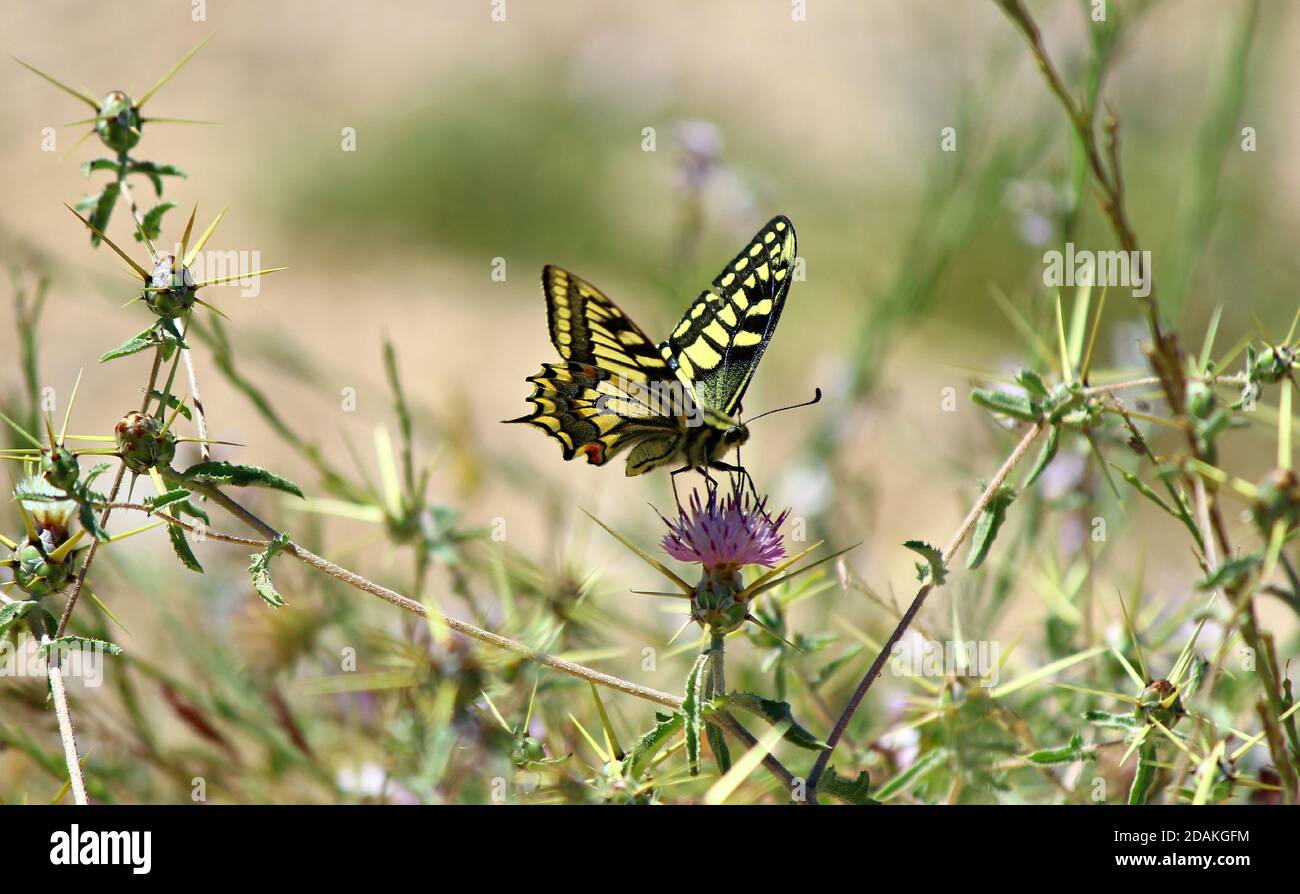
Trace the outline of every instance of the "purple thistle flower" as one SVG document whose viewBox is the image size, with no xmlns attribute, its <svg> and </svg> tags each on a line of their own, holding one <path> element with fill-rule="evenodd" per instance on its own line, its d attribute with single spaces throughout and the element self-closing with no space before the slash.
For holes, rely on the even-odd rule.
<svg viewBox="0 0 1300 894">
<path fill-rule="evenodd" d="M 693 491 L 689 502 L 689 510 L 680 506 L 677 519 L 670 520 L 661 516 L 669 529 L 662 541 L 662 548 L 678 561 L 699 563 L 707 570 L 717 569 L 731 571 L 753 564 L 771 567 L 785 556 L 785 547 L 779 529 L 788 514 L 788 510 L 773 519 L 765 509 L 766 499 L 755 503 L 747 497 L 733 493 L 720 500 L 716 488 L 709 490 L 706 501 L 702 505 L 698 491 Z"/>
</svg>

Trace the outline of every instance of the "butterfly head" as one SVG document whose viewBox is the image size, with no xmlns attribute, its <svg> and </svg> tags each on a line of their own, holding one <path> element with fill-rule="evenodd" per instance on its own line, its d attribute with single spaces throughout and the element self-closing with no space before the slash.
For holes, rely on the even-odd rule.
<svg viewBox="0 0 1300 894">
<path fill-rule="evenodd" d="M 722 435 L 722 442 L 727 449 L 737 447 L 745 443 L 749 437 L 749 430 L 744 424 L 736 423 L 724 428 Z"/>
</svg>

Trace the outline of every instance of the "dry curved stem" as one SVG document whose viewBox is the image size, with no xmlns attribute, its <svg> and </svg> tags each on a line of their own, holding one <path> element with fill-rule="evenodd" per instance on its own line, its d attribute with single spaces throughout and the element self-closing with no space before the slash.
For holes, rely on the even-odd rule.
<svg viewBox="0 0 1300 894">
<path fill-rule="evenodd" d="M 47 674 L 64 753 L 65 762 L 69 773 L 69 781 L 75 804 L 86 805 L 88 801 L 69 708 L 65 683 L 59 661 L 57 649 L 51 649 L 49 653 Z M 49 644 L 53 641 L 47 636 L 43 636 L 41 641 L 42 647 Z"/>
<path fill-rule="evenodd" d="M 816 804 L 816 787 L 858 707 L 877 678 L 894 647 L 909 628 L 934 586 L 933 574 L 919 589 L 912 602 L 881 649 L 844 709 L 827 739 L 827 748 L 820 753 L 807 779 L 808 799 Z M 1032 425 L 990 481 L 942 553 L 943 565 L 949 565 L 971 533 L 980 515 L 989 504 L 1046 425 L 1041 420 Z"/>
</svg>

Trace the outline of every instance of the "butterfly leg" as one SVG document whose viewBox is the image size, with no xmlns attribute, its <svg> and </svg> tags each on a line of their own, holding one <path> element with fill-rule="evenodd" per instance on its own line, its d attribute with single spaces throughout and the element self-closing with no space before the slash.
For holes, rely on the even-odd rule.
<svg viewBox="0 0 1300 894">
<path fill-rule="evenodd" d="M 731 464 L 718 460 L 711 464 L 712 468 L 737 475 L 736 484 L 742 489 L 747 482 L 756 503 L 761 500 L 753 477 L 744 466 Z"/>
<path fill-rule="evenodd" d="M 676 505 L 679 511 L 683 508 L 678 494 L 676 481 L 679 474 L 685 472 L 691 472 L 692 468 L 689 464 L 679 469 L 674 470 L 670 474 L 670 481 L 672 488 Z"/>
</svg>

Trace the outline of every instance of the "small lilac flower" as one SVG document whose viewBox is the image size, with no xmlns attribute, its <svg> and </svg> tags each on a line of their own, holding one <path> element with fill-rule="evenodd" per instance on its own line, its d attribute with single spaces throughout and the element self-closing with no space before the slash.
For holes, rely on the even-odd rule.
<svg viewBox="0 0 1300 894">
<path fill-rule="evenodd" d="M 765 510 L 766 499 L 755 503 L 747 497 L 733 493 L 719 500 L 717 487 L 708 491 L 707 501 L 702 504 L 698 491 L 693 492 L 689 501 L 689 509 L 680 507 L 676 520 L 663 519 L 669 530 L 662 540 L 662 548 L 678 561 L 699 563 L 707 570 L 734 571 L 745 565 L 762 565 L 770 568 L 785 556 L 785 547 L 779 529 L 788 514 L 788 510 L 774 518 Z"/>
</svg>

